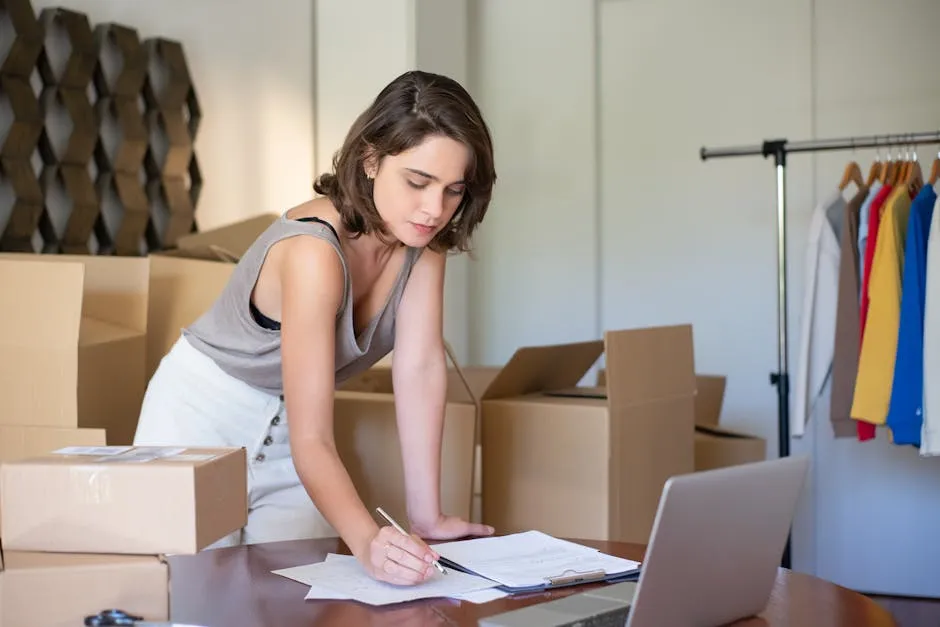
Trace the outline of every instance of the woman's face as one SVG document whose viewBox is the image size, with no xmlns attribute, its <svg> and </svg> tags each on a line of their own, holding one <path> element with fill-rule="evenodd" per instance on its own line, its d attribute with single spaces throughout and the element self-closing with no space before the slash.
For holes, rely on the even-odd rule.
<svg viewBox="0 0 940 627">
<path fill-rule="evenodd" d="M 365 173 L 374 179 L 373 197 L 376 208 L 393 236 L 403 244 L 413 247 L 426 247 L 450 221 L 463 199 L 465 191 L 464 177 L 469 163 L 470 151 L 464 144 L 444 136 L 431 136 L 414 148 L 396 155 L 385 157 L 377 167 L 367 164 Z"/>
</svg>

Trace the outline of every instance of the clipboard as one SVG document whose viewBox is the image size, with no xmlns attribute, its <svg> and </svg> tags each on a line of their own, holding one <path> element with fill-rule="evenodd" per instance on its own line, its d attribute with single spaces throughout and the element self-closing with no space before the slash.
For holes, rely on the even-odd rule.
<svg viewBox="0 0 940 627">
<path fill-rule="evenodd" d="M 518 536 L 524 546 L 527 539 L 537 544 L 525 546 L 516 554 L 512 554 L 517 542 L 512 538 L 513 548 L 507 550 L 505 546 L 500 545 L 496 553 L 488 553 L 494 550 L 492 542 L 500 542 L 499 538 L 487 538 L 443 544 L 436 547 L 442 565 L 453 570 L 484 578 L 495 583 L 497 589 L 511 594 L 542 591 L 592 583 L 611 583 L 638 580 L 643 565 L 639 562 L 601 553 L 587 547 L 536 532 L 524 532 L 502 538 L 507 541 L 514 535 Z M 545 559 L 545 568 L 565 568 L 560 572 L 542 574 L 530 567 L 521 565 L 531 563 L 533 557 Z M 591 570 L 580 570 L 576 567 L 578 562 Z M 520 563 L 520 572 L 516 572 L 516 563 Z M 624 570 L 611 570 L 624 566 Z M 482 561 L 476 561 L 483 553 Z"/>
<path fill-rule="evenodd" d="M 642 567 L 618 573 L 607 573 L 601 570 L 581 572 L 569 570 L 559 574 L 545 577 L 543 584 L 528 586 L 510 586 L 497 581 L 496 589 L 512 594 L 544 591 L 592 583 L 616 583 L 634 581 L 638 581 Z M 439 561 L 443 566 L 468 574 L 488 578 L 455 562 L 442 557 Z"/>
</svg>

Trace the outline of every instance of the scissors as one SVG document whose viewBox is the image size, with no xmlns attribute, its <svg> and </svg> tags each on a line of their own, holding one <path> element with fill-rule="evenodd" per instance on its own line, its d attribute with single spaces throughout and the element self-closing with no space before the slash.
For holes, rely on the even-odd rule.
<svg viewBox="0 0 940 627">
<path fill-rule="evenodd" d="M 178 623 L 166 622 L 156 622 L 144 621 L 142 617 L 133 615 L 119 609 L 108 609 L 100 612 L 96 615 L 86 616 L 83 623 L 87 627 L 117 627 L 121 626 L 144 627 L 199 627 L 192 625 L 186 625 Z"/>
</svg>

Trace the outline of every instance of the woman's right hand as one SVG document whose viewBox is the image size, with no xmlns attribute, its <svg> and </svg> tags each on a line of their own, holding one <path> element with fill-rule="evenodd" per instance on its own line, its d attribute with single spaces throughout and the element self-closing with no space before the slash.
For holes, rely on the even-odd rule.
<svg viewBox="0 0 940 627">
<path fill-rule="evenodd" d="M 428 580 L 435 571 L 432 561 L 440 557 L 415 535 L 404 535 L 391 526 L 383 526 L 371 540 L 367 549 L 360 557 L 361 562 L 370 575 L 379 580 L 398 585 L 414 585 Z"/>
</svg>

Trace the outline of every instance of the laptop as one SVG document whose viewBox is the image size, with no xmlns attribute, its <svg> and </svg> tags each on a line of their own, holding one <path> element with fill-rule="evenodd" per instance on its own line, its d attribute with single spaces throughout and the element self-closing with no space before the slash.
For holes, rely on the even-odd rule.
<svg viewBox="0 0 940 627">
<path fill-rule="evenodd" d="M 520 627 L 524 625 L 602 627 L 715 627 L 757 615 L 767 606 L 809 467 L 806 455 L 739 465 L 671 477 L 664 486 L 638 582 L 615 583 L 479 620 L 480 627 Z"/>
</svg>

